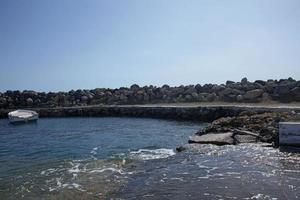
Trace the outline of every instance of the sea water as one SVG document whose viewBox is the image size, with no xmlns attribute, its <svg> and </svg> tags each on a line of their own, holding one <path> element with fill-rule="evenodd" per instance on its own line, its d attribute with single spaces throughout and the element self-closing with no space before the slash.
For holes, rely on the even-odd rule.
<svg viewBox="0 0 300 200">
<path fill-rule="evenodd" d="M 205 125 L 201 123 L 157 119 L 137 118 L 124 118 L 106 117 L 104 118 L 42 118 L 37 123 L 10 125 L 6 119 L 0 120 L 0 199 L 295 199 L 299 198 L 300 174 L 300 158 L 297 153 L 287 153 L 259 144 L 247 144 L 235 146 L 225 146 L 203 145 L 195 150 L 176 154 L 175 148 L 187 142 L 189 136 Z"/>
</svg>

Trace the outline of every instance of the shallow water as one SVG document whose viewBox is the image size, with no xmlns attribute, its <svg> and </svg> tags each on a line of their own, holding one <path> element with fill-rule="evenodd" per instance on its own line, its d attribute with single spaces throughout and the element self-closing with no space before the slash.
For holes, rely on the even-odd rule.
<svg viewBox="0 0 300 200">
<path fill-rule="evenodd" d="M 204 145 L 194 150 L 176 154 L 174 148 L 185 143 L 190 135 L 205 124 L 153 119 L 121 118 L 54 118 L 52 119 L 40 119 L 37 124 L 10 125 L 7 120 L 0 120 L 0 199 L 145 199 L 275 199 L 298 199 L 300 187 L 300 156 L 296 153 L 287 153 L 259 144 L 247 144 L 235 146 L 224 146 Z"/>
<path fill-rule="evenodd" d="M 130 172 L 126 172 L 125 168 L 140 160 L 164 159 L 175 154 L 173 149 L 187 141 L 187 137 L 202 126 L 198 123 L 152 119 L 122 118 L 106 117 L 108 118 L 43 118 L 36 123 L 17 125 L 10 125 L 7 120 L 0 120 L 0 199 L 10 198 L 14 199 L 18 198 L 33 199 L 38 197 L 51 199 L 62 198 L 74 199 L 107 197 L 124 185 Z"/>
</svg>

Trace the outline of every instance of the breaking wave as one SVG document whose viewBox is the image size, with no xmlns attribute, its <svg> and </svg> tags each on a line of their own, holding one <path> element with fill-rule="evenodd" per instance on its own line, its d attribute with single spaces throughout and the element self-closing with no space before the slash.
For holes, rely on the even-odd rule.
<svg viewBox="0 0 300 200">
<path fill-rule="evenodd" d="M 129 157 L 132 159 L 143 160 L 147 160 L 160 159 L 167 158 L 176 154 L 174 150 L 173 149 L 169 149 L 161 148 L 159 149 L 152 149 L 154 150 L 148 149 L 140 149 L 136 151 L 131 151 Z"/>
</svg>

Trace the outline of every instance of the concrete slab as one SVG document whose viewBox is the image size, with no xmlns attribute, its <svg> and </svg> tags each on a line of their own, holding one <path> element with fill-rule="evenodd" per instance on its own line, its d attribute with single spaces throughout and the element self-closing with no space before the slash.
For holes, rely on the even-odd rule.
<svg viewBox="0 0 300 200">
<path fill-rule="evenodd" d="M 280 122 L 279 125 L 279 145 L 286 146 L 300 146 L 300 122 Z"/>
</svg>

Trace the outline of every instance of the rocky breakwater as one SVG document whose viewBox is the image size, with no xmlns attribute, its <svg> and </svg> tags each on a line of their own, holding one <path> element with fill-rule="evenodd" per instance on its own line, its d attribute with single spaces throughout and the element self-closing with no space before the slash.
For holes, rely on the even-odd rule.
<svg viewBox="0 0 300 200">
<path fill-rule="evenodd" d="M 44 108 L 67 107 L 77 106 L 98 105 L 127 105 L 138 104 L 161 103 L 197 102 L 265 102 L 269 101 L 288 102 L 300 102 L 300 82 L 291 78 L 276 80 L 266 80 L 268 81 L 259 80 L 252 82 L 248 81 L 247 78 L 243 78 L 240 82 L 228 81 L 224 84 L 215 84 L 193 85 L 173 87 L 166 85 L 160 87 L 152 86 L 153 85 L 141 87 L 135 84 L 128 88 L 124 87 L 116 89 L 102 88 L 98 88 L 91 90 L 72 90 L 68 92 L 51 92 L 21 91 L 7 91 L 0 94 L 0 109 L 31 108 Z"/>
<path fill-rule="evenodd" d="M 257 142 L 272 143 L 273 146 L 278 146 L 279 122 L 288 121 L 300 121 L 300 115 L 294 111 L 286 112 L 270 112 L 258 113 L 254 111 L 243 111 L 239 115 L 230 117 L 223 117 L 213 121 L 210 125 L 196 133 L 195 135 L 191 136 L 188 142 L 189 144 L 180 147 L 176 150 L 181 151 L 187 149 L 199 148 L 201 144 L 229 145 L 234 145 L 242 143 L 253 143 Z"/>
</svg>

